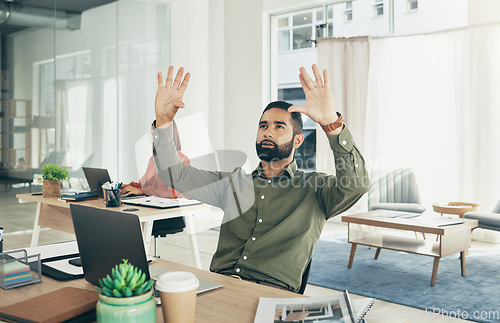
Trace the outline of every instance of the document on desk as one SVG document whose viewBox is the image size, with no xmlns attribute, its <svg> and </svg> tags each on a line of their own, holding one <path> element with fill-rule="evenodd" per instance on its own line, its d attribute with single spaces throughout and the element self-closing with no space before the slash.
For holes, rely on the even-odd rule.
<svg viewBox="0 0 500 323">
<path fill-rule="evenodd" d="M 375 216 L 391 218 L 400 218 L 405 219 L 417 217 L 421 216 L 421 214 L 419 213 L 406 212 L 398 211 L 383 210 L 382 212 L 373 213 L 372 215 Z"/>
<path fill-rule="evenodd" d="M 180 199 L 176 199 L 162 198 L 154 196 L 150 196 L 148 197 L 141 197 L 124 200 L 123 203 L 132 205 L 149 207 L 165 209 L 186 206 L 201 204 L 201 202 L 193 199 L 186 199 L 182 198 Z"/>
<path fill-rule="evenodd" d="M 430 217 L 424 219 L 426 224 L 434 225 L 439 227 L 452 225 L 465 223 L 463 222 L 465 221 L 460 218 L 456 218 L 443 216 L 438 216 L 434 217 Z"/>
<path fill-rule="evenodd" d="M 335 295 L 304 298 L 305 297 L 295 298 L 260 298 L 254 321 L 254 323 L 273 322 L 299 322 L 310 321 L 319 322 L 324 320 L 326 322 L 348 322 L 357 323 L 361 322 L 368 311 L 374 303 L 374 298 L 365 298 L 352 301 L 345 291 L 343 296 L 339 295 Z"/>
</svg>

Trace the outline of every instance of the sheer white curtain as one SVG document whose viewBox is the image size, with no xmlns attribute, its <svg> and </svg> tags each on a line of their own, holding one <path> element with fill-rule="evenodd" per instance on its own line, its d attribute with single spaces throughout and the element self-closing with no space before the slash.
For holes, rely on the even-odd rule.
<svg viewBox="0 0 500 323">
<path fill-rule="evenodd" d="M 369 61 L 369 41 L 368 37 L 358 37 L 354 38 L 327 38 L 318 40 L 318 65 L 320 70 L 327 69 L 329 73 L 330 81 L 337 106 L 338 111 L 342 114 L 355 138 L 357 145 L 362 149 L 364 145 L 364 140 L 367 86 Z M 317 147 L 316 170 L 331 173 L 336 173 L 332 162 L 332 154 L 326 137 L 322 129 L 317 125 Z"/>
<path fill-rule="evenodd" d="M 423 202 L 431 210 L 431 202 L 463 201 L 480 202 L 482 211 L 490 211 L 500 197 L 500 114 L 500 24 L 487 25 L 422 35 L 376 38 L 370 39 L 368 84 L 366 102 L 366 113 L 363 152 L 370 167 L 390 169 L 408 167 L 415 171 Z M 327 61 L 330 53 L 319 51 L 319 61 Z M 351 120 L 347 119 L 347 125 L 352 129 Z M 360 134 L 353 131 L 355 138 Z M 350 82 L 347 76 L 344 82 Z"/>
</svg>

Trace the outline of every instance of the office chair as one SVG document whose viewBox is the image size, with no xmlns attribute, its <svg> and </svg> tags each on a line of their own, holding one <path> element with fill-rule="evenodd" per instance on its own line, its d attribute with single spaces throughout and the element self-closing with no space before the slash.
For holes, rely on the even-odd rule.
<svg viewBox="0 0 500 323">
<path fill-rule="evenodd" d="M 400 169 L 392 171 L 372 171 L 371 177 L 372 179 L 372 187 L 368 194 L 368 210 L 380 210 L 378 209 L 418 213 L 422 213 L 427 209 L 421 203 L 420 196 L 415 176 L 411 169 Z"/>
<path fill-rule="evenodd" d="M 312 260 L 312 258 L 311 258 L 308 263 L 302 277 L 301 285 L 297 293 L 303 295 L 307 286 Z"/>
<path fill-rule="evenodd" d="M 165 237 L 169 234 L 173 234 L 178 233 L 183 231 L 186 226 L 185 220 L 183 216 L 173 218 L 160 220 L 156 220 L 153 222 L 152 235 L 154 238 L 154 257 L 160 258 L 159 252 L 158 239 L 160 237 Z"/>
</svg>

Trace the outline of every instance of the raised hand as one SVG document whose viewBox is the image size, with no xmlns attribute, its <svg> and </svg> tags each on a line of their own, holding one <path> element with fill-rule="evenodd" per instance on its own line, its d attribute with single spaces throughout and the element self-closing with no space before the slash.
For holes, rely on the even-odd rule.
<svg viewBox="0 0 500 323">
<path fill-rule="evenodd" d="M 158 73 L 158 88 L 155 100 L 156 125 L 159 126 L 166 124 L 172 121 L 179 108 L 183 108 L 184 104 L 182 101 L 183 97 L 188 85 L 190 77 L 190 73 L 184 74 L 184 67 L 179 68 L 179 69 L 174 80 L 172 80 L 173 76 L 174 67 L 170 66 L 168 70 L 167 76 L 165 84 L 163 82 L 163 76 L 161 72 Z"/>
<path fill-rule="evenodd" d="M 327 125 L 336 121 L 337 120 L 336 109 L 336 105 L 330 87 L 328 74 L 326 68 L 323 72 L 324 83 L 323 81 L 317 65 L 315 63 L 312 67 L 316 82 L 314 82 L 303 67 L 300 68 L 299 78 L 306 97 L 306 102 L 305 106 L 295 105 L 291 106 L 288 110 L 290 112 L 300 112 L 305 114 L 311 118 L 312 120 L 321 125 Z"/>
</svg>

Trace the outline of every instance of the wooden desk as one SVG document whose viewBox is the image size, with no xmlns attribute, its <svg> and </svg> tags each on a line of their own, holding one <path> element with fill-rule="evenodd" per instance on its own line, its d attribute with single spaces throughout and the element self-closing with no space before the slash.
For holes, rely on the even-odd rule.
<svg viewBox="0 0 500 323">
<path fill-rule="evenodd" d="M 237 322 L 253 322 L 260 297 L 286 298 L 295 297 L 300 297 L 300 295 L 294 293 L 241 280 L 190 267 L 161 259 L 156 259 L 152 265 L 174 271 L 180 270 L 193 272 L 197 277 L 222 283 L 223 287 L 218 289 L 206 292 L 197 296 L 196 313 L 195 322 L 205 322 L 209 323 L 216 322 L 226 322 L 230 323 Z M 95 287 L 83 279 L 64 282 L 57 281 L 44 276 L 41 283 L 34 284 L 9 290 L 0 289 L 0 308 L 9 305 L 65 287 L 70 286 L 88 289 L 95 289 Z M 161 307 L 157 305 L 157 322 L 163 322 L 163 315 L 161 311 Z"/>
<path fill-rule="evenodd" d="M 435 285 L 438 269 L 440 259 L 455 253 L 460 252 L 461 265 L 462 276 L 465 276 L 465 260 L 466 250 L 470 247 L 471 241 L 471 231 L 478 226 L 478 221 L 469 219 L 460 219 L 464 223 L 442 226 L 437 225 L 439 220 L 447 220 L 440 217 L 419 216 L 412 218 L 394 218 L 382 216 L 385 210 L 379 210 L 368 212 L 342 216 L 342 222 L 348 222 L 348 241 L 352 244 L 348 268 L 352 268 L 356 248 L 358 244 L 377 248 L 375 259 L 377 259 L 381 249 L 386 249 L 400 251 L 434 257 L 433 269 L 431 279 L 431 286 Z M 436 234 L 438 238 L 436 241 L 424 240 L 420 240 L 402 236 L 401 231 L 418 232 Z"/>
<path fill-rule="evenodd" d="M 193 217 L 195 213 L 205 212 L 210 210 L 210 206 L 203 204 L 167 209 L 160 209 L 127 205 L 123 204 L 122 206 L 109 208 L 104 205 L 102 197 L 96 200 L 92 200 L 76 202 L 62 201 L 57 198 L 46 198 L 40 195 L 33 195 L 30 193 L 16 195 L 20 203 L 27 203 L 34 202 L 38 203 L 35 218 L 31 244 L 32 247 L 38 245 L 40 230 L 41 226 L 56 230 L 74 234 L 74 232 L 70 210 L 70 204 L 75 203 L 81 205 L 120 212 L 136 214 L 143 225 L 143 237 L 146 253 L 149 254 L 152 229 L 154 220 L 172 218 L 180 216 L 184 216 L 186 220 L 186 231 L 189 237 L 196 266 L 202 268 L 195 228 Z M 129 208 L 136 208 L 140 211 L 128 212 L 123 210 Z"/>
</svg>

